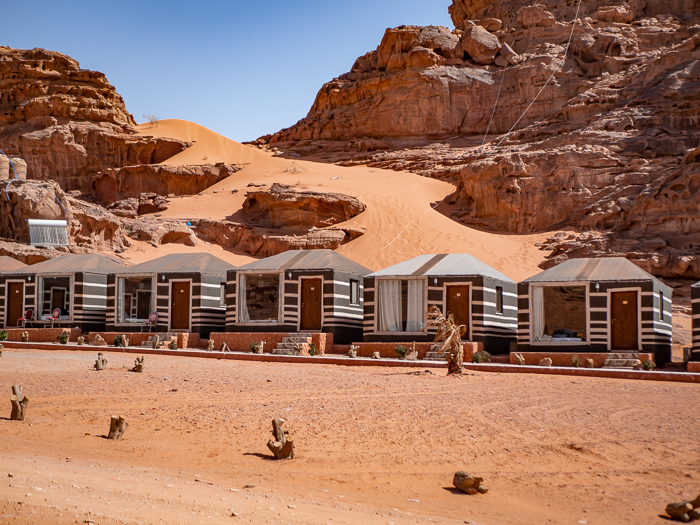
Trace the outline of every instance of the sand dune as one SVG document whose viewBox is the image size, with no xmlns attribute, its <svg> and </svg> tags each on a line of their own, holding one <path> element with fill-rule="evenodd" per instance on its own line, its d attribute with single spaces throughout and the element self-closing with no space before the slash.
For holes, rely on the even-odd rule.
<svg viewBox="0 0 700 525">
<path fill-rule="evenodd" d="M 453 221 L 441 212 L 449 212 L 449 207 L 443 203 L 436 210 L 432 208 L 454 190 L 451 184 L 405 172 L 398 172 L 365 167 L 341 167 L 330 164 L 283 158 L 237 143 L 195 123 L 178 120 L 166 120 L 153 127 L 149 124 L 140 126 L 139 131 L 142 135 L 164 136 L 195 142 L 191 148 L 167 161 L 169 165 L 226 162 L 246 165 L 244 169 L 197 196 L 174 199 L 171 208 L 163 213 L 164 217 L 185 219 L 192 218 L 226 219 L 241 209 L 248 183 L 271 184 L 275 182 L 296 185 L 316 191 L 347 193 L 367 203 L 368 209 L 347 223 L 368 229 L 364 236 L 340 248 L 338 252 L 372 269 L 380 269 L 424 253 L 471 253 L 517 281 L 540 272 L 537 266 L 546 254 L 534 246 L 550 234 L 517 235 L 501 235 L 468 228 Z M 164 248 L 147 247 L 136 258 L 159 256 Z M 240 264 L 247 256 L 234 254 L 229 261 Z M 201 245 L 189 250 L 212 251 L 212 247 Z"/>
</svg>

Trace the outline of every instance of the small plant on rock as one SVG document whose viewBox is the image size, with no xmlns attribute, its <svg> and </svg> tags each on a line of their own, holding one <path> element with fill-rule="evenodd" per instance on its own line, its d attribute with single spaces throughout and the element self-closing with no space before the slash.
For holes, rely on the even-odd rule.
<svg viewBox="0 0 700 525">
<path fill-rule="evenodd" d="M 472 357 L 472 361 L 475 363 L 482 363 L 489 362 L 491 356 L 487 351 L 483 350 L 478 350 L 480 351 L 475 352 Z"/>
<path fill-rule="evenodd" d="M 6 341 L 8 337 L 8 333 L 7 331 L 3 329 L 4 330 L 0 330 L 0 341 Z"/>
<path fill-rule="evenodd" d="M 650 359 L 648 359 L 642 362 L 642 369 L 646 371 L 653 371 L 656 367 L 655 363 Z"/>
<path fill-rule="evenodd" d="M 174 350 L 178 349 L 178 344 L 176 339 L 172 339 L 168 345 L 169 349 Z"/>
<path fill-rule="evenodd" d="M 63 332 L 58 335 L 57 340 L 58 340 L 60 344 L 64 344 L 64 345 L 68 343 L 70 337 L 70 333 L 68 332 Z"/>
<path fill-rule="evenodd" d="M 399 359 L 404 359 L 406 355 L 409 351 L 410 350 L 402 345 L 398 345 L 394 348 L 394 352 L 399 355 Z"/>
<path fill-rule="evenodd" d="M 571 364 L 572 366 L 577 368 L 582 366 L 582 362 L 578 355 L 577 354 L 573 354 L 573 355 L 571 358 Z"/>
</svg>

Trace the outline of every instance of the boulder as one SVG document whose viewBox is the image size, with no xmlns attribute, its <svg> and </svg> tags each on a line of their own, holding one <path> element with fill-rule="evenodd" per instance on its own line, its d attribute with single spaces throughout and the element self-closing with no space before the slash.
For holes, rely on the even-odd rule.
<svg viewBox="0 0 700 525">
<path fill-rule="evenodd" d="M 503 25 L 502 20 L 495 18 L 485 18 L 480 20 L 475 21 L 475 24 L 482 27 L 490 32 L 500 31 Z"/>
<path fill-rule="evenodd" d="M 501 45 L 497 37 L 489 32 L 481 26 L 473 26 L 465 29 L 462 35 L 461 42 L 462 49 L 477 63 L 486 65 L 493 63 L 495 56 L 499 52 Z"/>
<path fill-rule="evenodd" d="M 183 244 L 187 246 L 196 246 L 198 243 L 194 230 L 182 222 L 170 220 L 144 219 L 124 219 L 123 224 L 124 230 L 129 237 L 135 240 L 145 241 L 156 247 L 163 244 Z"/>
<path fill-rule="evenodd" d="M 141 193 L 138 198 L 131 198 L 118 201 L 109 206 L 108 210 L 116 216 L 128 218 L 134 218 L 141 215 L 167 210 L 170 203 L 168 199 L 155 193 Z"/>
<path fill-rule="evenodd" d="M 556 22 L 554 15 L 550 12 L 546 10 L 541 5 L 523 6 L 517 11 L 519 24 L 526 29 L 536 27 L 548 27 L 553 26 Z"/>
<path fill-rule="evenodd" d="M 542 359 L 539 362 L 539 366 L 548 367 L 552 366 L 552 359 L 547 357 Z"/>
<path fill-rule="evenodd" d="M 96 334 L 91 340 L 89 344 L 92 346 L 108 346 L 106 342 L 102 336 L 98 334 Z"/>
</svg>

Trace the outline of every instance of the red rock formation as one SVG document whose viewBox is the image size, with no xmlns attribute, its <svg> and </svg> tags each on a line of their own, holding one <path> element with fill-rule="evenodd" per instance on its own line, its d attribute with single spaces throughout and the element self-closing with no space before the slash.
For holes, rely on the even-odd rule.
<svg viewBox="0 0 700 525">
<path fill-rule="evenodd" d="M 130 166 L 114 169 L 109 169 L 95 176 L 92 182 L 92 193 L 101 202 L 106 205 L 122 199 L 139 197 L 143 193 L 155 193 L 161 195 L 195 195 L 240 170 L 241 166 L 221 162 L 214 165 L 210 164 L 186 166 L 155 165 L 151 164 Z"/>
<path fill-rule="evenodd" d="M 454 0 L 450 10 L 456 29 L 406 26 L 388 30 L 378 49 L 358 59 L 351 71 L 323 86 L 306 119 L 259 142 L 303 155 L 314 155 L 347 165 L 359 164 L 408 170 L 457 182 L 455 220 L 496 231 L 520 233 L 570 227 L 602 232 L 607 241 L 605 254 L 625 254 L 658 275 L 700 278 L 700 193 L 683 166 L 687 153 L 700 145 L 698 86 L 700 82 L 700 4 L 692 0 L 582 1 L 577 23 L 573 25 L 578 3 L 546 0 L 528 6 L 514 0 Z M 575 253 L 598 253 L 599 237 L 577 236 Z M 487 129 L 490 134 L 486 147 L 480 147 Z"/>
<path fill-rule="evenodd" d="M 65 189 L 89 190 L 93 176 L 107 169 L 137 164 L 159 163 L 184 150 L 189 144 L 173 139 L 134 136 L 134 118 L 126 109 L 122 98 L 108 82 L 102 73 L 81 69 L 77 61 L 63 54 L 42 49 L 18 50 L 0 46 L 0 143 L 4 152 L 26 159 L 29 179 L 55 180 Z"/>
<path fill-rule="evenodd" d="M 124 219 L 122 224 L 127 235 L 136 240 L 146 241 L 150 244 L 157 247 L 162 244 L 183 244 L 189 246 L 195 246 L 197 243 L 197 238 L 193 230 L 181 221 L 150 219 Z"/>
</svg>

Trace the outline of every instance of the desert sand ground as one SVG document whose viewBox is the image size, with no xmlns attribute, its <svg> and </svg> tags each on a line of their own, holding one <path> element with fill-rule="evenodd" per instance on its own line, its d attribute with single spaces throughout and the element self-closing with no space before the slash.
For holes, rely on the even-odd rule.
<svg viewBox="0 0 700 525">
<path fill-rule="evenodd" d="M 448 218 L 451 208 L 443 203 L 432 209 L 455 189 L 451 184 L 410 173 L 364 167 L 341 167 L 330 164 L 283 158 L 233 141 L 195 123 L 179 120 L 163 120 L 156 127 L 146 124 L 139 126 L 141 135 L 164 136 L 194 142 L 192 147 L 165 162 L 174 165 L 224 162 L 245 165 L 242 170 L 196 196 L 175 198 L 163 217 L 180 219 L 203 218 L 239 220 L 248 183 L 266 184 L 279 183 L 293 185 L 315 191 L 344 193 L 357 197 L 369 208 L 345 224 L 367 228 L 367 233 L 358 239 L 339 248 L 338 252 L 375 271 L 425 253 L 470 253 L 517 281 L 539 273 L 538 265 L 547 253 L 538 249 L 534 244 L 545 239 L 553 233 L 524 235 L 497 234 L 466 227 Z M 177 245 L 166 249 L 179 252 L 208 251 L 235 264 L 243 264 L 254 259 L 248 255 L 231 253 L 216 247 L 201 244 L 193 248 Z M 144 244 L 139 250 L 126 255 L 134 262 L 152 259 L 166 252 Z"/>
<path fill-rule="evenodd" d="M 109 368 L 99 373 L 91 369 L 95 354 L 63 351 L 6 350 L 0 360 L 0 391 L 6 394 L 0 426 L 0 523 L 83 523 L 199 523 L 408 524 L 412 523 L 533 524 L 580 524 L 665 523 L 658 516 L 668 502 L 696 497 L 700 489 L 700 390 L 695 385 L 605 379 L 468 372 L 463 378 L 446 377 L 444 370 L 351 367 L 243 362 L 147 355 L 145 374 L 128 373 L 135 355 L 108 352 Z M 283 417 L 296 441 L 297 459 L 275 462 L 266 447 L 273 417 Z M 485 477 L 489 493 L 470 497 L 451 490 L 452 475 L 459 469 Z M 10 385 L 21 383 L 31 401 L 26 422 L 8 421 Z M 130 424 L 123 441 L 105 440 L 111 414 L 123 414 Z"/>
</svg>

